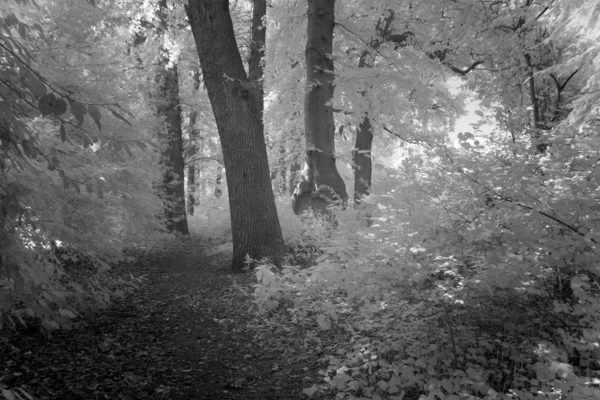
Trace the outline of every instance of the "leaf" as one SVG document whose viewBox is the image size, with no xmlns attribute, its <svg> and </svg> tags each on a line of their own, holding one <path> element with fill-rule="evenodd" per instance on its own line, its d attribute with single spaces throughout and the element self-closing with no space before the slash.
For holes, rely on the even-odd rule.
<svg viewBox="0 0 600 400">
<path fill-rule="evenodd" d="M 130 157 L 133 157 L 133 154 L 131 150 L 128 145 L 124 143 L 122 146 L 127 153 Z"/>
<path fill-rule="evenodd" d="M 67 138 L 66 137 L 66 131 L 64 126 L 65 125 L 61 123 L 60 128 L 60 136 L 63 143 L 66 142 Z"/>
<path fill-rule="evenodd" d="M 37 149 L 33 144 L 31 141 L 23 141 L 22 144 L 23 150 L 26 156 L 30 158 L 34 159 L 37 157 L 38 153 Z"/>
<path fill-rule="evenodd" d="M 10 294 L 0 294 L 0 311 L 7 313 L 12 309 L 14 299 L 12 295 Z"/>
<path fill-rule="evenodd" d="M 345 389 L 346 385 L 348 381 L 352 380 L 352 378 L 346 374 L 344 373 L 340 373 L 340 374 L 331 380 L 330 384 L 334 387 L 338 389 Z"/>
<path fill-rule="evenodd" d="M 70 318 L 76 318 L 77 316 L 73 311 L 66 309 L 61 308 L 61 309 L 58 310 L 59 314 Z"/>
<path fill-rule="evenodd" d="M 65 189 L 69 188 L 70 184 L 69 178 L 65 176 L 63 176 L 63 186 Z"/>
<path fill-rule="evenodd" d="M 15 218 L 19 214 L 20 208 L 18 205 L 12 204 L 8 204 L 10 205 L 6 206 L 6 214 L 8 218 Z"/>
<path fill-rule="evenodd" d="M 67 111 L 67 102 L 62 98 L 57 98 L 55 102 L 54 103 L 53 112 L 52 110 L 53 115 L 58 116 L 62 115 L 63 114 Z"/>
<path fill-rule="evenodd" d="M 25 84 L 33 96 L 37 99 L 41 97 L 46 94 L 46 85 L 36 77 L 32 74 L 28 74 L 26 81 L 25 79 Z"/>
<path fill-rule="evenodd" d="M 87 135 L 83 135 L 82 140 L 82 144 L 85 150 L 86 149 L 90 146 L 91 143 Z"/>
<path fill-rule="evenodd" d="M 80 188 L 78 183 L 72 180 L 70 180 L 70 186 L 74 188 L 77 193 L 81 193 Z"/>
<path fill-rule="evenodd" d="M 132 118 L 136 118 L 135 117 L 132 112 L 129 111 L 123 107 L 121 105 L 117 103 L 113 103 L 112 105 L 118 108 L 124 112 Z"/>
<path fill-rule="evenodd" d="M 135 142 L 138 146 L 140 149 L 145 150 L 147 149 L 147 146 L 143 141 L 139 140 L 135 140 Z"/>
<path fill-rule="evenodd" d="M 322 330 L 327 330 L 331 329 L 332 324 L 330 318 L 328 317 L 324 314 L 320 314 L 317 318 L 317 322 L 319 326 Z"/>
<path fill-rule="evenodd" d="M 317 386 L 315 385 L 314 385 L 309 388 L 305 388 L 301 391 L 305 394 L 310 397 L 315 394 L 318 390 Z"/>
<path fill-rule="evenodd" d="M 38 102 L 38 107 L 42 115 L 47 115 L 52 113 L 54 109 L 56 100 L 57 100 L 53 93 L 49 93 L 40 97 L 39 101 Z"/>
<path fill-rule="evenodd" d="M 90 184 L 85 184 L 87 193 L 93 193 L 94 189 L 93 191 L 93 186 Z"/>
<path fill-rule="evenodd" d="M 11 391 L 5 389 L 1 389 L 3 397 L 8 400 L 15 400 L 17 399 L 14 393 Z"/>
<path fill-rule="evenodd" d="M 115 111 L 111 109 L 108 110 L 117 118 L 125 122 L 130 126 L 132 126 L 132 124 L 125 118 L 121 115 Z"/>
<path fill-rule="evenodd" d="M 42 324 L 42 327 L 48 330 L 56 330 L 60 329 L 60 325 L 55 321 L 47 320 L 43 320 L 41 326 Z"/>
<path fill-rule="evenodd" d="M 475 110 L 475 114 L 481 117 L 484 117 L 484 113 L 481 110 L 477 109 L 479 110 Z"/>
<path fill-rule="evenodd" d="M 33 26 L 33 28 L 35 28 L 43 39 L 46 40 L 46 38 L 44 32 L 42 28 L 38 23 L 34 23 Z M 39 5 L 38 7 L 36 3 L 36 6 L 39 10 Z"/>
<path fill-rule="evenodd" d="M 27 25 L 23 24 L 24 23 L 19 22 L 19 26 L 18 31 L 19 35 L 23 40 L 27 40 Z"/>
<path fill-rule="evenodd" d="M 69 104 L 71 108 L 71 111 L 77 121 L 77 126 L 81 126 L 82 125 L 84 121 L 84 117 L 87 113 L 88 112 L 87 107 L 83 104 L 79 102 L 69 99 Z"/>
<path fill-rule="evenodd" d="M 89 105 L 87 109 L 90 116 L 94 121 L 98 127 L 98 129 L 101 129 L 101 125 L 100 121 L 101 117 L 101 113 L 97 107 L 93 105 Z"/>
</svg>

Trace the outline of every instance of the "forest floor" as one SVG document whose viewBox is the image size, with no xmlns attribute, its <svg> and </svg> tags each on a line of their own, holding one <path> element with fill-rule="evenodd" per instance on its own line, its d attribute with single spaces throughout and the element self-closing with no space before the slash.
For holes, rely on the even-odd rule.
<svg viewBox="0 0 600 400">
<path fill-rule="evenodd" d="M 136 293 L 116 303 L 113 307 L 87 318 L 83 327 L 70 331 L 58 331 L 48 339 L 35 330 L 14 332 L 5 329 L 0 336 L 0 383 L 10 388 L 22 388 L 39 399 L 162 399 L 179 400 L 210 399 L 308 399 L 301 389 L 324 382 L 319 370 L 327 365 L 322 358 L 324 352 L 330 353 L 344 339 L 341 332 L 328 331 L 324 334 L 312 329 L 303 330 L 293 326 L 281 316 L 274 320 L 249 311 L 255 277 L 251 274 L 230 274 L 229 269 L 230 257 L 228 253 L 214 251 L 220 244 L 189 239 L 164 254 L 145 254 L 126 272 L 143 277 L 144 282 Z M 330 398 L 323 394 L 312 398 Z"/>
</svg>

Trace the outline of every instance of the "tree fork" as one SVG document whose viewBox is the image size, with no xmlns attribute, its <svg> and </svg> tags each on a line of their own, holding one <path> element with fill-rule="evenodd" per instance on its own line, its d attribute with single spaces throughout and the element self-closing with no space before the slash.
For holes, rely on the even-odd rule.
<svg viewBox="0 0 600 400">
<path fill-rule="evenodd" d="M 196 44 L 206 88 L 215 117 L 222 148 L 228 190 L 233 244 L 232 271 L 243 272 L 247 255 L 256 260 L 268 258 L 276 265 L 280 265 L 285 249 L 269 175 L 269 169 L 260 104 L 262 100 L 248 79 L 236 41 L 228 0 L 191 0 L 185 8 Z"/>
</svg>

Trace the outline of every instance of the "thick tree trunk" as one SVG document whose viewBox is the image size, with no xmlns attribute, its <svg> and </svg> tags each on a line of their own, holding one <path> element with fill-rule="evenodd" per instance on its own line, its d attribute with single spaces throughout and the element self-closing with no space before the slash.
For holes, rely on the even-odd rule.
<svg viewBox="0 0 600 400">
<path fill-rule="evenodd" d="M 161 56 L 156 74 L 157 94 L 157 115 L 161 122 L 158 135 L 165 146 L 160 159 L 163 175 L 160 190 L 164 205 L 164 215 L 167 230 L 189 235 L 185 202 L 183 143 L 181 112 L 177 65 L 171 62 L 168 56 Z M 167 9 L 166 0 L 160 0 L 158 4 L 159 33 L 163 36 L 167 28 L 166 15 Z M 167 52 L 163 47 L 162 51 Z"/>
<path fill-rule="evenodd" d="M 311 208 L 323 211 L 331 202 L 337 202 L 345 205 L 348 199 L 345 184 L 336 167 L 335 150 L 335 127 L 333 115 L 332 101 L 334 92 L 334 81 L 332 53 L 332 47 L 334 23 L 334 0 L 308 0 L 308 7 L 307 42 L 305 51 L 307 68 L 307 86 L 305 99 L 306 166 L 304 180 L 298 184 L 293 196 L 292 205 L 296 214 L 301 214 L 305 209 Z"/>
<path fill-rule="evenodd" d="M 248 80 L 236 42 L 227 0 L 190 0 L 186 10 L 197 46 L 205 84 L 215 116 L 222 148 L 229 194 L 233 243 L 232 269 L 236 272 L 242 271 L 247 254 L 254 259 L 268 258 L 279 266 L 285 249 L 269 175 L 269 170 L 260 105 L 262 98 L 258 89 Z"/>
</svg>

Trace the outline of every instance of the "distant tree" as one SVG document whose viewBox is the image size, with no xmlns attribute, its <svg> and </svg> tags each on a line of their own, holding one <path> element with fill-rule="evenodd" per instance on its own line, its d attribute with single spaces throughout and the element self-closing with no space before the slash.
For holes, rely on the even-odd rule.
<svg viewBox="0 0 600 400">
<path fill-rule="evenodd" d="M 233 244 L 232 270 L 237 272 L 242 271 L 247 254 L 254 259 L 268 258 L 278 266 L 284 253 L 284 245 L 269 174 L 269 169 L 261 111 L 262 95 L 258 86 L 248 79 L 236 41 L 228 0 L 191 0 L 186 9 L 196 43 L 205 84 L 216 120 L 223 153 L 230 207 Z"/>
<path fill-rule="evenodd" d="M 183 139 L 181 108 L 179 93 L 179 78 L 177 61 L 171 54 L 167 45 L 168 36 L 167 7 L 167 0 L 159 0 L 157 12 L 158 22 L 158 36 L 162 42 L 160 46 L 158 63 L 155 76 L 156 88 L 156 112 L 161 124 L 158 128 L 157 135 L 164 147 L 160 161 L 162 168 L 162 181 L 160 186 L 161 196 L 165 205 L 164 212 L 166 226 L 169 231 L 177 232 L 185 235 L 189 235 L 185 203 L 184 176 Z"/>
</svg>

